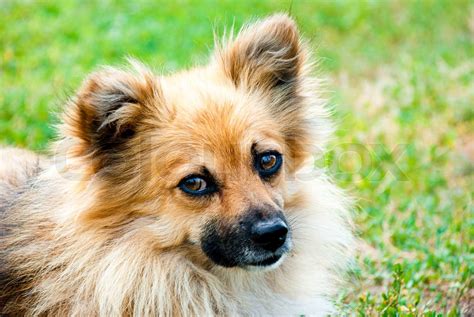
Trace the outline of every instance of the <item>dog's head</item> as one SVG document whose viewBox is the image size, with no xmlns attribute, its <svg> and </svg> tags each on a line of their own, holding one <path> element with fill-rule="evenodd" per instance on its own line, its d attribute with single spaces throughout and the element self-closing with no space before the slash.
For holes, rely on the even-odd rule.
<svg viewBox="0 0 474 317">
<path fill-rule="evenodd" d="M 88 189 L 93 189 L 94 204 L 79 217 L 87 226 L 115 227 L 138 232 L 149 242 L 161 249 L 194 248 L 194 254 L 224 267 L 272 266 L 292 248 L 292 228 L 285 205 L 287 201 L 287 181 L 301 166 L 322 139 L 323 128 L 314 135 L 315 122 L 322 119 L 323 110 L 314 95 L 314 80 L 310 77 L 307 52 L 293 21 L 285 15 L 277 15 L 245 27 L 236 38 L 217 46 L 209 65 L 169 76 L 157 77 L 140 65 L 135 65 L 135 71 L 131 72 L 109 68 L 94 74 L 87 79 L 66 112 L 63 133 L 72 144 L 69 149 L 79 167 L 90 176 Z"/>
</svg>

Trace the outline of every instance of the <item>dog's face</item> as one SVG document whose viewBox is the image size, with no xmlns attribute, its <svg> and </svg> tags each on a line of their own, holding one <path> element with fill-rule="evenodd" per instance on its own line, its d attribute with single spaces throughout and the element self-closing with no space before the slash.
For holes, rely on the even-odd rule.
<svg viewBox="0 0 474 317">
<path fill-rule="evenodd" d="M 256 267 L 275 266 L 291 248 L 292 229 L 286 208 L 286 179 L 300 167 L 310 152 L 312 118 L 308 111 L 313 88 L 307 73 L 307 56 L 293 21 L 285 16 L 278 15 L 246 28 L 233 40 L 216 49 L 213 60 L 208 66 L 159 78 L 137 64 L 134 74 L 112 68 L 92 75 L 84 84 L 66 113 L 63 133 L 73 141 L 72 151 L 82 169 L 91 175 L 98 188 L 96 206 L 81 216 L 88 226 L 123 227 L 133 223 L 127 230 L 138 230 L 159 249 L 192 249 L 194 258 L 227 267 Z"/>
<path fill-rule="evenodd" d="M 159 175 L 155 186 L 165 185 L 166 197 L 173 197 L 167 201 L 166 209 L 187 219 L 196 218 L 186 230 L 188 241 L 199 245 L 204 253 L 215 263 L 225 266 L 269 265 L 278 261 L 291 245 L 290 229 L 284 214 L 285 160 L 288 155 L 287 145 L 278 125 L 264 109 L 267 100 L 236 90 L 230 81 L 199 78 L 203 73 L 198 71 L 194 80 L 200 84 L 194 85 L 185 81 L 193 75 L 188 74 L 162 82 L 162 90 L 164 99 L 173 101 L 177 116 L 164 127 L 154 144 L 166 141 L 154 153 L 155 170 L 150 175 Z M 183 91 L 188 92 L 181 98 Z"/>
</svg>

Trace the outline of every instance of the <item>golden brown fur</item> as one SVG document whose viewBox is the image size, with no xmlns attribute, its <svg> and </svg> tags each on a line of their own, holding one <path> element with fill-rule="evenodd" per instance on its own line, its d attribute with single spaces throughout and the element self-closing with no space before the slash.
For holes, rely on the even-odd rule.
<svg viewBox="0 0 474 317">
<path fill-rule="evenodd" d="M 0 223 L 0 311 L 7 315 L 48 316 L 132 316 L 287 315 L 308 314 L 321 315 L 331 311 L 331 300 L 350 253 L 352 239 L 346 203 L 343 195 L 319 169 L 303 176 L 300 172 L 312 154 L 323 147 L 330 130 L 324 105 L 317 95 L 319 82 L 310 75 L 311 65 L 308 50 L 301 41 L 294 22 L 285 15 L 276 15 L 242 29 L 238 36 L 218 46 L 209 65 L 158 78 L 142 65 L 132 61 L 132 71 L 108 68 L 93 74 L 87 79 L 66 108 L 50 162 L 41 164 L 33 154 L 0 149 L 0 209 L 3 219 Z M 283 209 L 291 227 L 293 247 L 281 265 L 271 270 L 252 271 L 239 267 L 223 267 L 215 264 L 200 250 L 202 228 L 217 219 L 224 230 L 250 208 L 265 205 Z M 177 188 L 180 179 L 199 170 L 203 165 L 217 177 L 222 188 L 218 195 L 202 199 L 190 198 Z M 283 153 L 284 169 L 270 181 L 261 181 L 250 166 L 252 145 L 258 151 L 270 148 Z"/>
</svg>

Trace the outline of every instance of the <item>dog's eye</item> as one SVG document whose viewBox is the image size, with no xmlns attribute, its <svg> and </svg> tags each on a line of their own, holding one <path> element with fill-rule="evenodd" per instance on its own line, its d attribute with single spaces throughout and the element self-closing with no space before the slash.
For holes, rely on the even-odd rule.
<svg viewBox="0 0 474 317">
<path fill-rule="evenodd" d="M 188 194 L 199 196 L 199 195 L 203 195 L 211 193 L 215 191 L 215 185 L 209 180 L 203 177 L 194 175 L 190 175 L 181 181 L 178 186 L 181 190 Z"/>
<path fill-rule="evenodd" d="M 260 161 L 261 167 L 265 170 L 269 170 L 275 166 L 277 162 L 277 159 L 275 155 L 264 155 L 266 156 L 262 156 Z"/>
<path fill-rule="evenodd" d="M 256 168 L 262 177 L 267 177 L 271 176 L 277 172 L 280 168 L 282 164 L 282 157 L 280 153 L 274 151 L 270 151 L 257 155 L 256 160 Z"/>
</svg>

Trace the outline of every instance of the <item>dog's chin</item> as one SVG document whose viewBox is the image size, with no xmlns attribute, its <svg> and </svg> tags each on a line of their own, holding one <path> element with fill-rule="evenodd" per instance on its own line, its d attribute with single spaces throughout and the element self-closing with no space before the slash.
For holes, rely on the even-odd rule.
<svg viewBox="0 0 474 317">
<path fill-rule="evenodd" d="M 273 270 L 279 267 L 284 261 L 286 257 L 286 253 L 281 255 L 276 255 L 264 260 L 250 263 L 249 264 L 241 265 L 240 267 L 244 269 L 244 270 L 256 272 L 264 272 Z"/>
</svg>

